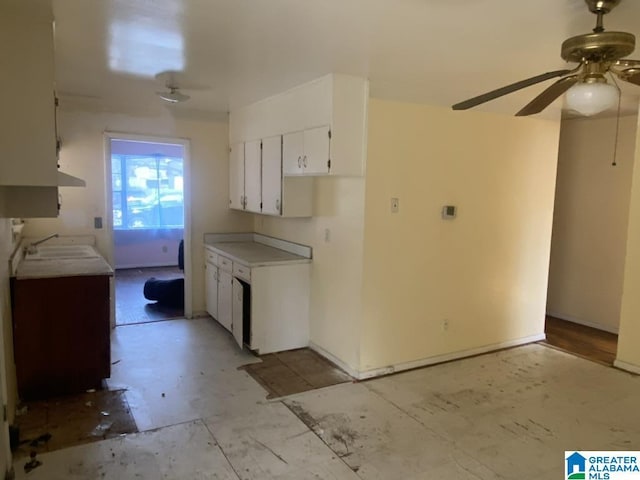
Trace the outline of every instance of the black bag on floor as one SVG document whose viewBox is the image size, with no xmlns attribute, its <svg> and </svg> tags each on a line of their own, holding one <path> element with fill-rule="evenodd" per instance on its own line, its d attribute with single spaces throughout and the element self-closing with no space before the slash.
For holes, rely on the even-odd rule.
<svg viewBox="0 0 640 480">
<path fill-rule="evenodd" d="M 184 303 L 184 279 L 180 278 L 167 280 L 160 280 L 153 277 L 145 282 L 143 291 L 145 299 L 156 301 L 160 304 L 163 305 L 175 307 L 183 307 Z"/>
</svg>

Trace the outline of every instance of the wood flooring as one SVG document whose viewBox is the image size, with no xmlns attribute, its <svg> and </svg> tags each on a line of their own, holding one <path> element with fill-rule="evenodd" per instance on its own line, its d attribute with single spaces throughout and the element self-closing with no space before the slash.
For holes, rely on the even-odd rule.
<svg viewBox="0 0 640 480">
<path fill-rule="evenodd" d="M 618 336 L 614 334 L 549 316 L 547 316 L 545 325 L 546 341 L 542 343 L 564 350 L 590 360 L 598 362 L 606 365 L 613 365 L 616 356 Z"/>
<path fill-rule="evenodd" d="M 125 325 L 167 320 L 180 318 L 184 317 L 184 310 L 180 308 L 170 307 L 145 299 L 143 292 L 144 284 L 149 278 L 154 277 L 160 279 L 182 278 L 185 274 L 176 267 L 155 267 L 151 268 L 117 269 L 115 275 L 116 305 L 116 325 Z"/>
</svg>

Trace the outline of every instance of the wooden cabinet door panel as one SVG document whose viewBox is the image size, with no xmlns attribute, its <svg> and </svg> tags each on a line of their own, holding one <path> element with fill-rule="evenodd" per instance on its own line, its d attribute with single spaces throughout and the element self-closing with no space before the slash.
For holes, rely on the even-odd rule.
<svg viewBox="0 0 640 480">
<path fill-rule="evenodd" d="M 303 173 L 302 159 L 304 150 L 304 133 L 301 131 L 283 135 L 283 143 L 282 147 L 283 161 L 283 171 L 284 175 L 298 175 Z"/>
<path fill-rule="evenodd" d="M 277 136 L 264 139 L 262 145 L 262 212 L 274 215 L 280 215 L 282 211 L 282 136 Z"/>
<path fill-rule="evenodd" d="M 310 129 L 304 131 L 304 151 L 303 160 L 304 174 L 327 174 L 329 171 L 330 147 L 329 128 L 328 126 L 321 127 Z"/>
<path fill-rule="evenodd" d="M 244 177 L 245 210 L 253 212 L 261 212 L 261 200 L 262 196 L 261 189 L 262 185 L 261 176 L 261 143 L 258 139 L 258 141 L 245 142 Z"/>
<path fill-rule="evenodd" d="M 212 317 L 217 319 L 218 315 L 218 267 L 208 262 L 205 267 L 205 281 L 206 303 L 206 310 Z"/>
<path fill-rule="evenodd" d="M 230 331 L 232 326 L 232 276 L 229 272 L 219 269 L 218 298 L 218 322 L 225 328 Z"/>
<path fill-rule="evenodd" d="M 243 198 L 244 198 L 244 143 L 233 144 L 231 148 L 229 170 L 229 192 L 230 208 L 243 210 L 244 206 Z"/>
</svg>

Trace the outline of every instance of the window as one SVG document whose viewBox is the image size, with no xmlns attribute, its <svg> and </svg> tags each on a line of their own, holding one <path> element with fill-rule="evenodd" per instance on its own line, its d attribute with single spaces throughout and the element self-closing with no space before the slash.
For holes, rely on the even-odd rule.
<svg viewBox="0 0 640 480">
<path fill-rule="evenodd" d="M 160 155 L 112 154 L 113 225 L 115 229 L 151 229 L 184 228 L 183 158 Z"/>
</svg>

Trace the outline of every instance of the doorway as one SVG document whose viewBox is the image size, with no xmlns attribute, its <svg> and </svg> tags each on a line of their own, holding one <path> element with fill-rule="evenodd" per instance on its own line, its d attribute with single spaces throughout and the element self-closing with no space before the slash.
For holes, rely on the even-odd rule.
<svg viewBox="0 0 640 480">
<path fill-rule="evenodd" d="M 113 310 L 116 314 L 113 323 L 117 326 L 166 320 L 190 316 L 189 247 L 189 227 L 187 179 L 189 170 L 188 143 L 180 139 L 145 137 L 111 133 L 106 138 L 107 166 L 108 170 L 109 228 L 111 239 L 111 260 L 115 270 Z"/>
</svg>

